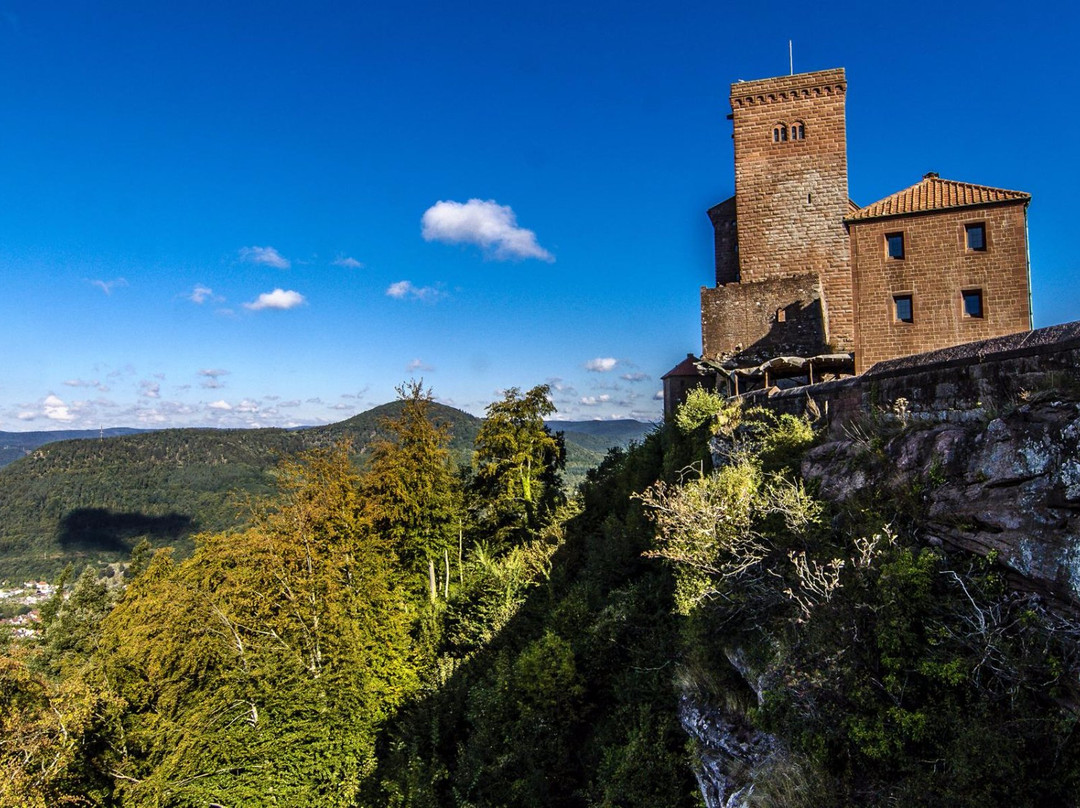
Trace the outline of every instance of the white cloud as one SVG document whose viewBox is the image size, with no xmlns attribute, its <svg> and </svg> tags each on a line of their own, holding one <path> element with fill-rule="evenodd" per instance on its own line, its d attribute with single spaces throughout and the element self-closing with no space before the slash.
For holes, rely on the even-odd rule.
<svg viewBox="0 0 1080 808">
<path fill-rule="evenodd" d="M 236 412 L 249 413 L 259 412 L 259 406 L 257 402 L 249 399 L 244 399 L 234 408 Z"/>
<path fill-rule="evenodd" d="M 595 358 L 587 361 L 584 366 L 586 370 L 594 372 L 608 372 L 614 369 L 618 363 L 617 359 L 608 357 L 609 358 Z"/>
<path fill-rule="evenodd" d="M 107 295 L 111 295 L 113 288 L 121 287 L 125 287 L 129 285 L 125 278 L 120 277 L 109 281 L 98 279 L 87 279 L 88 283 L 101 289 Z"/>
<path fill-rule="evenodd" d="M 94 388 L 101 392 L 109 392 L 109 387 L 96 380 L 69 379 L 62 382 L 66 386 L 80 388 L 78 387 Z"/>
<path fill-rule="evenodd" d="M 66 422 L 75 420 L 76 416 L 70 410 L 68 405 L 57 396 L 51 394 L 45 398 L 43 405 L 43 412 L 46 418 Z"/>
<path fill-rule="evenodd" d="M 363 263 L 352 257 L 340 257 L 332 262 L 332 265 L 350 269 L 360 269 L 365 266 Z"/>
<path fill-rule="evenodd" d="M 656 392 L 653 397 L 653 400 L 660 400 L 662 401 L 664 397 L 662 388 Z"/>
<path fill-rule="evenodd" d="M 158 383 L 149 381 L 142 381 L 140 384 L 140 396 L 148 398 L 160 398 L 160 386 Z"/>
<path fill-rule="evenodd" d="M 243 304 L 245 308 L 255 311 L 267 309 L 288 310 L 306 303 L 303 295 L 295 291 L 277 288 L 270 292 L 260 294 L 255 301 Z"/>
<path fill-rule="evenodd" d="M 426 372 L 435 371 L 434 367 L 424 362 L 422 359 L 417 358 L 408 363 L 407 370 L 410 373 L 418 371 Z"/>
<path fill-rule="evenodd" d="M 208 404 L 209 408 L 217 410 L 232 411 L 232 406 L 227 402 L 223 400 L 219 400 Z"/>
<path fill-rule="evenodd" d="M 500 205 L 493 200 L 470 199 L 467 203 L 441 200 L 424 212 L 422 219 L 422 237 L 427 241 L 436 241 L 453 244 L 471 244 L 479 246 L 498 260 L 534 258 L 553 263 L 554 256 L 539 245 L 534 232 L 518 226 L 514 212 L 509 206 Z"/>
<path fill-rule="evenodd" d="M 620 378 L 632 382 L 638 382 L 648 380 L 651 378 L 648 374 L 640 372 L 630 373 L 622 374 Z"/>
<path fill-rule="evenodd" d="M 213 302 L 221 302 L 224 298 L 214 295 L 212 289 L 202 284 L 197 284 L 192 291 L 187 297 L 188 300 L 200 305 L 209 300 Z"/>
<path fill-rule="evenodd" d="M 587 406 L 596 406 L 601 404 L 608 403 L 611 399 L 611 395 L 603 394 L 598 396 L 587 396 L 580 399 L 580 404 Z"/>
<path fill-rule="evenodd" d="M 411 281 L 403 280 L 391 284 L 386 291 L 386 295 L 395 299 L 407 299 L 432 301 L 441 297 L 443 293 L 438 289 L 434 287 L 417 287 Z"/>
<path fill-rule="evenodd" d="M 269 266 L 280 269 L 289 269 L 292 263 L 280 254 L 274 247 L 267 247 L 253 246 L 241 248 L 238 252 L 241 259 L 247 262 Z"/>
<path fill-rule="evenodd" d="M 225 386 L 220 377 L 227 375 L 231 372 L 224 369 L 200 369 L 197 374 L 202 377 L 204 381 L 200 382 L 200 386 L 205 389 L 218 389 Z"/>
</svg>

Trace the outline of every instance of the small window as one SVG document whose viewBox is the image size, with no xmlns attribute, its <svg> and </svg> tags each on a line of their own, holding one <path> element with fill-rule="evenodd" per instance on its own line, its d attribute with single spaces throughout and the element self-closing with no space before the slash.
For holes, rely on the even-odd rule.
<svg viewBox="0 0 1080 808">
<path fill-rule="evenodd" d="M 978 289 L 962 290 L 963 308 L 964 316 L 972 318 L 982 318 L 984 314 L 982 290 Z"/>
<path fill-rule="evenodd" d="M 773 143 L 786 142 L 788 139 L 788 129 L 786 124 L 781 123 L 775 126 L 773 132 Z"/>
<path fill-rule="evenodd" d="M 800 141 L 804 139 L 805 135 L 805 125 L 801 122 L 797 122 L 790 127 L 790 136 L 792 141 Z"/>
<path fill-rule="evenodd" d="M 885 235 L 888 258 L 899 260 L 905 258 L 904 237 L 904 233 L 891 233 Z"/>
<path fill-rule="evenodd" d="M 896 322 L 913 323 L 913 297 L 908 293 L 903 295 L 893 295 L 894 309 L 894 314 Z"/>
<path fill-rule="evenodd" d="M 967 251 L 986 251 L 986 236 L 984 223 L 971 223 L 965 225 L 966 247 Z"/>
<path fill-rule="evenodd" d="M 786 308 L 779 308 L 776 313 L 776 323 L 782 323 L 786 322 Z"/>
</svg>

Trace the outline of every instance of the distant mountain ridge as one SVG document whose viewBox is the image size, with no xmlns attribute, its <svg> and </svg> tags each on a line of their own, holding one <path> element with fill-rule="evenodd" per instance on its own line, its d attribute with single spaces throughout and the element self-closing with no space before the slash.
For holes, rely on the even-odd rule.
<svg viewBox="0 0 1080 808">
<path fill-rule="evenodd" d="M 625 448 L 635 441 L 640 441 L 655 429 L 658 424 L 630 419 L 618 419 L 614 420 L 589 420 L 585 421 L 551 420 L 544 423 L 553 431 L 562 432 L 567 440 L 594 451 L 606 453 L 608 449 L 617 446 Z"/>
<path fill-rule="evenodd" d="M 191 535 L 201 531 L 225 531 L 243 525 L 240 500 L 272 492 L 274 467 L 282 457 L 351 439 L 356 461 L 362 464 L 370 443 L 386 434 L 380 423 L 400 412 L 401 402 L 390 402 L 334 424 L 291 430 L 276 428 L 248 429 L 76 430 L 66 433 L 2 433 L 27 437 L 18 447 L 21 456 L 0 469 L 0 580 L 53 574 L 66 563 L 123 559 L 143 535 L 156 545 L 174 545 L 181 553 L 191 550 Z M 635 439 L 636 429 L 652 430 L 652 424 L 564 421 L 551 423 L 551 428 L 565 433 L 568 460 L 564 478 L 571 487 L 584 478 L 585 472 L 601 460 L 609 447 Z M 450 450 L 456 463 L 469 464 L 481 418 L 441 404 L 432 404 L 433 419 L 450 427 Z M 64 440 L 52 440 L 59 434 L 71 436 Z"/>
</svg>

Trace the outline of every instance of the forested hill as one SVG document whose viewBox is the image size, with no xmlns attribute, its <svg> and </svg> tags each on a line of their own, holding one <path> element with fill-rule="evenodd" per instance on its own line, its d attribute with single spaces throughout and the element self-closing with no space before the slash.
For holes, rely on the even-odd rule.
<svg viewBox="0 0 1080 808">
<path fill-rule="evenodd" d="M 69 562 L 125 559 L 133 546 L 144 535 L 156 546 L 173 544 L 182 554 L 191 550 L 190 535 L 200 531 L 224 531 L 240 525 L 240 504 L 246 496 L 267 494 L 273 489 L 273 469 L 283 457 L 350 439 L 356 461 L 363 466 L 365 452 L 375 439 L 387 437 L 381 422 L 401 414 L 402 402 L 387 403 L 338 423 L 299 430 L 276 429 L 167 429 L 102 439 L 67 440 L 40 445 L 24 457 L 0 469 L 0 580 L 51 576 Z M 432 420 L 447 425 L 452 437 L 449 449 L 456 463 L 468 464 L 481 419 L 454 408 L 431 403 Z M 607 447 L 621 441 L 592 443 L 588 449 L 568 439 L 566 479 L 572 484 L 583 478 L 586 470 L 598 463 Z"/>
<path fill-rule="evenodd" d="M 59 441 L 77 439 L 95 439 L 140 433 L 148 430 L 121 427 L 96 430 L 73 430 L 10 432 L 0 431 L 0 468 L 28 454 L 34 449 L 45 444 Z"/>
<path fill-rule="evenodd" d="M 591 450 L 603 453 L 613 446 L 628 447 L 631 443 L 641 441 L 656 428 L 656 424 L 629 419 L 580 421 L 554 420 L 545 421 L 545 425 L 553 432 L 562 432 L 566 440 Z"/>
</svg>

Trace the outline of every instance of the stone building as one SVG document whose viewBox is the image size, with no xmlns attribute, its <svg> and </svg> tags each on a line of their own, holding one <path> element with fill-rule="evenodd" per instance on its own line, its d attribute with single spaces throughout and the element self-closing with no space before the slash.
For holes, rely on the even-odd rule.
<svg viewBox="0 0 1080 808">
<path fill-rule="evenodd" d="M 728 379 L 728 390 L 758 386 L 786 377 L 802 383 L 815 381 L 813 365 L 832 375 L 862 371 L 878 361 L 1031 329 L 1031 318 L 1026 233 L 1028 194 L 947 180 L 930 173 L 913 186 L 861 208 L 849 199 L 845 115 L 846 78 L 842 68 L 732 84 L 730 98 L 734 145 L 735 195 L 707 211 L 715 232 L 715 287 L 701 287 L 702 366 Z M 672 391 L 681 384 L 683 362 L 670 372 Z"/>
</svg>

